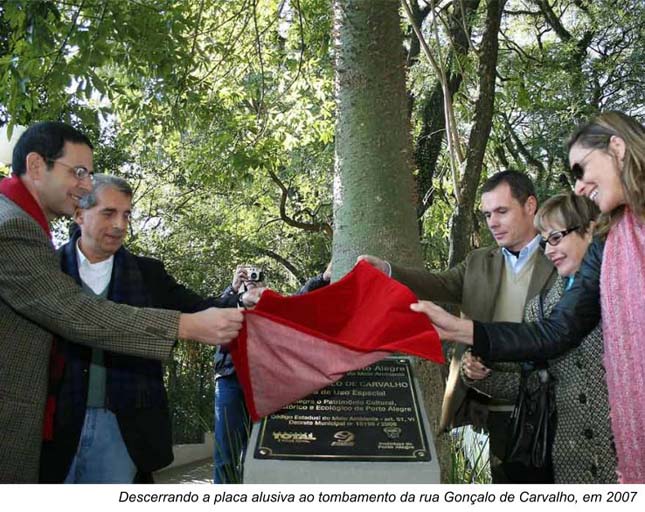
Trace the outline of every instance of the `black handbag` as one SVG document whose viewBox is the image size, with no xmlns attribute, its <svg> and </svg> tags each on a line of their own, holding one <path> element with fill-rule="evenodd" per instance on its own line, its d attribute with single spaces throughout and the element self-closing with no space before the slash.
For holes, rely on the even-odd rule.
<svg viewBox="0 0 645 512">
<path fill-rule="evenodd" d="M 504 463 L 520 463 L 526 466 L 549 469 L 551 464 L 550 452 L 556 426 L 555 393 L 555 381 L 548 369 L 548 363 L 522 363 L 519 391 L 514 410 L 511 416 L 507 446 Z M 539 296 L 539 318 L 543 319 L 543 310 L 542 297 Z"/>
</svg>

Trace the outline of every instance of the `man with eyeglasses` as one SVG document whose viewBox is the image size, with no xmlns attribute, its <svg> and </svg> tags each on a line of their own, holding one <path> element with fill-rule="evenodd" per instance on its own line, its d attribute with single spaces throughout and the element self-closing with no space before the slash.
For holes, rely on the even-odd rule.
<svg viewBox="0 0 645 512">
<path fill-rule="evenodd" d="M 60 217 L 72 215 L 80 200 L 92 187 L 91 176 L 93 165 L 92 145 L 86 136 L 69 125 L 56 122 L 41 122 L 32 126 L 21 135 L 13 151 L 12 176 L 0 181 L 0 354 L 0 483 L 37 483 L 41 442 L 52 438 L 54 417 L 56 413 L 55 384 L 65 368 L 56 338 L 63 338 L 100 349 L 159 360 L 169 359 L 178 338 L 190 339 L 210 345 L 226 343 L 235 337 L 242 325 L 243 315 L 238 310 L 212 308 L 196 313 L 185 314 L 170 310 L 132 307 L 88 295 L 68 276 L 61 271 L 51 240 L 50 222 Z"/>
<path fill-rule="evenodd" d="M 419 298 L 458 305 L 463 315 L 471 319 L 491 321 L 521 321 L 526 301 L 550 288 L 557 275 L 552 263 L 545 257 L 540 245 L 541 238 L 533 224 L 538 205 L 535 191 L 529 176 L 515 171 L 504 171 L 491 176 L 482 186 L 481 209 L 491 233 L 497 245 L 474 250 L 457 266 L 444 272 L 432 273 L 415 269 L 403 268 L 371 256 L 361 257 L 410 287 Z M 494 381 L 487 378 L 474 382 L 464 378 L 464 372 L 487 371 L 486 377 L 490 377 L 490 370 L 483 370 L 482 364 L 457 345 L 453 353 L 442 407 L 441 430 L 467 424 L 486 427 L 488 431 L 492 479 L 494 483 L 533 482 L 549 481 L 550 477 L 542 469 L 504 464 L 503 459 L 506 451 L 507 425 L 514 407 L 515 395 L 497 398 L 497 391 L 488 385 Z M 500 364 L 490 366 L 496 374 L 495 379 L 503 378 L 504 372 L 520 372 L 520 364 Z"/>
</svg>

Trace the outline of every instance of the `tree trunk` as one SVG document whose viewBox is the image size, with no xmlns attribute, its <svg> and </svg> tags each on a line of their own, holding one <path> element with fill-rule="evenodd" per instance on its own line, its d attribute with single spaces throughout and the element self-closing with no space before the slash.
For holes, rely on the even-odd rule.
<svg viewBox="0 0 645 512">
<path fill-rule="evenodd" d="M 333 271 L 335 280 L 351 269 L 358 255 L 368 253 L 408 265 L 422 266 L 422 256 L 415 220 L 415 193 L 412 172 L 410 126 L 407 113 L 404 56 L 398 0 L 334 0 L 334 41 L 335 47 L 337 119 L 335 150 Z M 443 474 L 447 475 L 448 452 L 445 438 L 436 434 L 444 385 L 438 365 L 424 363 L 425 377 L 422 382 L 428 414 L 435 433 L 435 439 Z"/>
<path fill-rule="evenodd" d="M 473 231 L 473 212 L 477 191 L 480 181 L 483 162 L 486 146 L 491 129 L 494 106 L 495 83 L 498 52 L 498 36 L 503 9 L 506 0 L 487 0 L 487 10 L 484 33 L 479 54 L 479 64 L 478 68 L 480 80 L 479 89 L 479 96 L 475 106 L 474 123 L 470 133 L 467 154 L 467 161 L 463 177 L 460 183 L 460 200 L 452 217 L 450 242 L 449 265 L 451 267 L 463 260 L 472 247 L 470 242 Z"/>
</svg>

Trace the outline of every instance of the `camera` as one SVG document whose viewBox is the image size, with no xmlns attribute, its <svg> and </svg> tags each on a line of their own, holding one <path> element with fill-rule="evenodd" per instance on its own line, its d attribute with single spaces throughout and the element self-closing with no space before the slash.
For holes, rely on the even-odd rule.
<svg viewBox="0 0 645 512">
<path fill-rule="evenodd" d="M 263 281 L 264 279 L 264 274 L 261 268 L 250 266 L 252 267 L 247 267 L 246 271 L 247 277 L 247 281 L 254 282 Z"/>
</svg>

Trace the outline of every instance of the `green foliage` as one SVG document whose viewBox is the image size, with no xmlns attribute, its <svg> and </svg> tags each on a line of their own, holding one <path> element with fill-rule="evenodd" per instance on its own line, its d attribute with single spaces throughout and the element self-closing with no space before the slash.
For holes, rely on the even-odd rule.
<svg viewBox="0 0 645 512">
<path fill-rule="evenodd" d="M 565 139 L 577 124 L 600 110 L 616 109 L 643 116 L 644 39 L 643 32 L 645 5 L 637 0 L 620 3 L 610 0 L 591 2 L 552 1 L 543 3 L 550 6 L 553 16 L 549 19 L 537 2 L 510 0 L 506 3 L 501 32 L 493 127 L 482 170 L 483 178 L 499 170 L 511 168 L 527 172 L 533 177 L 542 198 L 563 189 L 562 175 L 566 166 Z M 447 32 L 448 20 L 455 10 L 447 5 L 440 13 L 441 20 L 437 39 L 426 21 L 424 33 L 434 54 L 444 57 L 446 72 L 463 73 L 463 81 L 453 100 L 459 136 L 465 145 L 471 127 L 474 107 L 478 97 L 476 65 L 477 55 L 471 50 L 466 57 L 456 58 Z M 412 105 L 413 133 L 420 138 L 422 131 L 424 99 L 438 81 L 426 60 L 422 59 L 409 70 L 409 85 L 414 101 Z M 423 221 L 432 223 L 424 229 L 429 266 L 436 268 L 436 259 L 445 264 L 447 251 L 448 233 L 445 229 L 447 217 L 437 212 L 427 212 Z M 433 171 L 435 179 L 420 192 L 421 198 L 433 189 L 433 210 L 453 210 L 455 202 L 451 190 L 449 161 L 441 155 Z M 476 48 L 480 40 L 484 2 L 480 2 L 474 21 L 472 43 Z M 472 237 L 473 245 L 487 239 L 485 224 L 480 222 L 480 233 Z M 446 222 L 437 224 L 438 215 Z M 442 154 L 446 152 L 444 136 Z"/>
<path fill-rule="evenodd" d="M 213 349 L 201 347 L 195 348 L 193 344 L 179 343 L 176 348 L 173 360 L 166 365 L 165 378 L 171 415 L 173 443 L 179 444 L 202 443 L 203 433 L 213 431 L 214 417 L 213 397 L 214 393 L 213 358 Z"/>
<path fill-rule="evenodd" d="M 122 175 L 134 184 L 136 206 L 129 244 L 135 251 L 160 257 L 178 279 L 203 294 L 217 294 L 227 286 L 237 263 L 254 263 L 266 268 L 270 285 L 284 293 L 292 293 L 306 278 L 323 270 L 331 255 L 331 237 L 324 226 L 331 224 L 335 116 L 331 0 L 150 0 L 98 2 L 94 0 L 5 0 L 0 6 L 0 123 L 26 124 L 43 119 L 63 119 L 87 131 L 96 142 L 96 170 Z M 644 39 L 645 7 L 642 0 L 550 1 L 551 18 L 532 0 L 508 0 L 502 22 L 494 121 L 482 171 L 483 176 L 508 167 L 529 172 L 543 198 L 561 189 L 566 157 L 562 141 L 578 121 L 602 109 L 614 108 L 643 116 Z M 212 418 L 211 352 L 206 350 L 193 352 L 181 348 L 168 376 L 177 429 L 181 436 Z M 447 26 L 458 2 L 440 4 L 438 37 L 424 24 L 426 38 L 449 72 L 464 78 L 453 99 L 459 136 L 466 143 L 478 95 L 477 52 L 456 56 Z M 456 202 L 444 140 L 430 181 L 432 205 L 424 214 L 420 230 L 427 268 L 444 269 L 448 256 L 448 223 Z M 423 101 L 434 88 L 437 78 L 423 56 L 408 71 L 412 135 L 422 137 Z M 479 47 L 486 3 L 480 2 L 472 18 L 471 46 Z M 492 242 L 482 221 L 471 239 L 475 246 Z M 420 189 L 418 201 L 430 191 Z"/>
<path fill-rule="evenodd" d="M 566 164 L 564 142 L 577 123 L 602 110 L 616 109 L 635 114 L 642 110 L 643 100 L 642 87 L 633 85 L 641 83 L 644 70 L 642 62 L 636 64 L 633 56 L 642 55 L 645 44 L 642 32 L 645 8 L 642 2 L 626 2 L 625 9 L 616 9 L 616 2 L 577 2 L 575 6 L 565 1 L 551 2 L 562 28 L 558 30 L 546 21 L 543 14 L 538 9 L 535 15 L 513 14 L 508 18 L 498 72 L 503 80 L 497 99 L 497 113 L 493 138 L 504 150 L 512 167 L 531 172 L 536 179 L 538 187 L 546 191 L 561 189 L 560 176 Z M 518 8 L 524 2 L 512 2 L 512 7 Z M 500 166 L 499 159 L 492 159 Z"/>
</svg>

